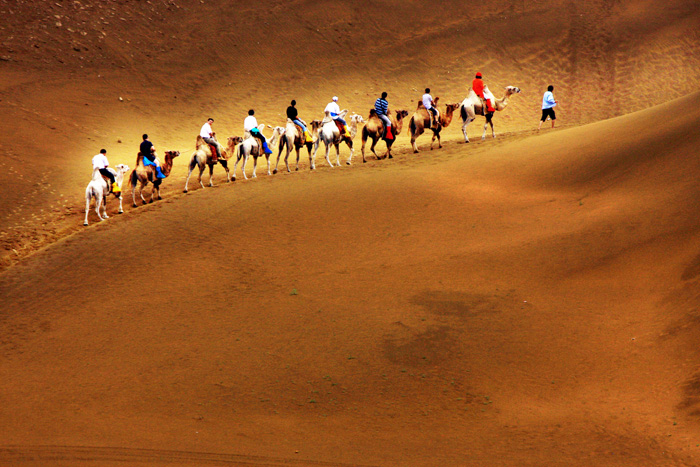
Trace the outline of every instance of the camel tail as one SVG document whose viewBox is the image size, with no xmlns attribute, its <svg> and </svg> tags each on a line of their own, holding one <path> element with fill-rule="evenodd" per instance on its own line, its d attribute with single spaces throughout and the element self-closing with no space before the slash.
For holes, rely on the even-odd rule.
<svg viewBox="0 0 700 467">
<path fill-rule="evenodd" d="M 463 122 L 466 121 L 467 117 L 467 113 L 465 108 L 464 105 L 461 105 L 460 108 L 460 115 Z"/>
<path fill-rule="evenodd" d="M 411 117 L 411 118 L 409 122 L 409 128 L 410 134 L 411 134 L 415 133 L 416 129 L 415 120 L 414 122 L 414 117 Z"/>
<path fill-rule="evenodd" d="M 130 177 L 130 183 L 132 187 L 132 188 L 136 186 L 138 177 L 137 176 L 135 168 L 131 173 L 129 179 Z"/>
</svg>

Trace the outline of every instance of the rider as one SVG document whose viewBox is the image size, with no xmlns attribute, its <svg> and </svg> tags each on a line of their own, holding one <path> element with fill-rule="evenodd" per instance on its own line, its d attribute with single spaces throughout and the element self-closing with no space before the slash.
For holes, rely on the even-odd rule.
<svg viewBox="0 0 700 467">
<path fill-rule="evenodd" d="M 291 104 L 286 111 L 288 118 L 294 122 L 294 123 L 302 128 L 306 143 L 314 141 L 313 140 L 311 135 L 303 121 L 298 117 L 298 112 L 295 106 L 297 101 L 293 100 L 292 99 Z"/>
<path fill-rule="evenodd" d="M 115 195 L 119 195 L 121 191 L 120 187 L 117 185 L 114 174 L 109 170 L 108 171 L 109 163 L 105 153 L 107 153 L 106 149 L 101 149 L 99 154 L 95 155 L 92 160 L 93 170 L 98 169 L 101 174 L 106 177 L 111 181 L 111 190 Z"/>
<path fill-rule="evenodd" d="M 487 112 L 496 112 L 492 105 L 491 99 L 486 99 L 484 96 L 484 89 L 485 85 L 483 81 L 481 72 L 477 72 L 475 78 L 472 83 L 472 88 L 477 96 L 483 99 L 487 107 Z"/>
<path fill-rule="evenodd" d="M 426 88 L 425 93 L 422 97 L 422 102 L 424 106 L 432 115 L 431 124 L 431 128 L 437 127 L 438 117 L 438 110 L 433 106 L 434 102 L 432 97 L 430 94 L 430 88 Z"/>
<path fill-rule="evenodd" d="M 258 126 L 257 120 L 254 116 L 255 111 L 251 108 L 248 112 L 248 117 L 245 118 L 244 123 L 244 130 L 250 133 L 254 137 L 260 139 L 262 142 L 263 149 L 265 154 L 271 154 L 272 150 L 268 146 L 267 141 L 263 134 L 259 131 Z"/>
<path fill-rule="evenodd" d="M 162 179 L 166 178 L 161 169 L 160 164 L 156 156 L 155 151 L 156 151 L 153 143 L 148 140 L 148 135 L 143 133 L 142 137 L 143 141 L 140 145 L 140 151 L 144 158 L 144 165 L 155 165 L 156 169 L 156 176 L 158 179 Z"/>
<path fill-rule="evenodd" d="M 338 96 L 334 96 L 329 104 L 325 108 L 324 112 L 329 112 L 330 116 L 335 120 L 339 122 L 343 125 L 344 133 L 344 137 L 351 137 L 346 121 L 339 116 L 340 110 L 338 103 L 337 105 L 338 100 Z"/>
<path fill-rule="evenodd" d="M 219 145 L 215 139 L 215 133 L 214 133 L 211 125 L 214 123 L 214 119 L 210 117 L 207 121 L 202 127 L 200 131 L 200 135 L 205 142 L 215 148 L 215 154 L 212 155 L 213 162 L 216 163 L 221 156 Z"/>
<path fill-rule="evenodd" d="M 375 101 L 375 109 L 377 116 L 381 119 L 384 124 L 385 128 L 385 133 L 384 138 L 389 140 L 394 139 L 391 129 L 391 121 L 388 115 L 388 101 L 386 100 L 387 92 L 382 92 L 381 97 Z"/>
</svg>

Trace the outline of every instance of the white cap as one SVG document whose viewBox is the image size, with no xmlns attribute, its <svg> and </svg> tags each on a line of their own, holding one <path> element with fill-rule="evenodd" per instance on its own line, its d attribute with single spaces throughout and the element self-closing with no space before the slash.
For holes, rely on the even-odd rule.
<svg viewBox="0 0 700 467">
<path fill-rule="evenodd" d="M 334 101 L 338 101 L 338 97 L 336 96 L 335 96 L 331 99 Z"/>
</svg>

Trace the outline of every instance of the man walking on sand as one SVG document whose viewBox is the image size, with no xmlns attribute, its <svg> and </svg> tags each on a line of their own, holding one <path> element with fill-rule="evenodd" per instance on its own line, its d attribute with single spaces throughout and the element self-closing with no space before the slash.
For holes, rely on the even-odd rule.
<svg viewBox="0 0 700 467">
<path fill-rule="evenodd" d="M 538 131 L 541 129 L 542 123 L 547 120 L 548 115 L 551 119 L 553 129 L 555 125 L 556 116 L 553 108 L 557 105 L 558 101 L 554 99 L 553 92 L 552 92 L 554 88 L 553 85 L 549 85 L 546 91 L 543 96 L 542 109 L 542 114 L 538 129 Z"/>
</svg>

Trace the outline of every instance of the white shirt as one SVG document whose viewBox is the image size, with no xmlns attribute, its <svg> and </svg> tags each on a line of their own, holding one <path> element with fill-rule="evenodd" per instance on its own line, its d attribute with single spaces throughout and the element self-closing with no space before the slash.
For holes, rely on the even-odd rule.
<svg viewBox="0 0 700 467">
<path fill-rule="evenodd" d="M 103 169 L 108 167 L 109 165 L 106 155 L 99 153 L 93 157 L 92 162 L 93 166 L 93 170 L 98 169 Z"/>
<path fill-rule="evenodd" d="M 328 104 L 324 110 L 324 113 L 329 112 L 331 116 L 335 119 L 337 119 L 339 115 L 340 111 L 340 109 L 337 103 L 338 102 L 333 101 Z"/>
<path fill-rule="evenodd" d="M 427 93 L 422 96 L 422 100 L 423 104 L 426 109 L 430 109 L 432 106 L 432 96 L 429 94 Z"/>
<path fill-rule="evenodd" d="M 200 136 L 203 138 L 210 138 L 213 131 L 208 121 L 202 127 L 200 131 Z"/>
<path fill-rule="evenodd" d="M 250 115 L 245 118 L 244 123 L 244 130 L 248 132 L 249 132 L 253 129 L 258 127 L 258 123 L 256 118 L 252 115 Z"/>
</svg>

